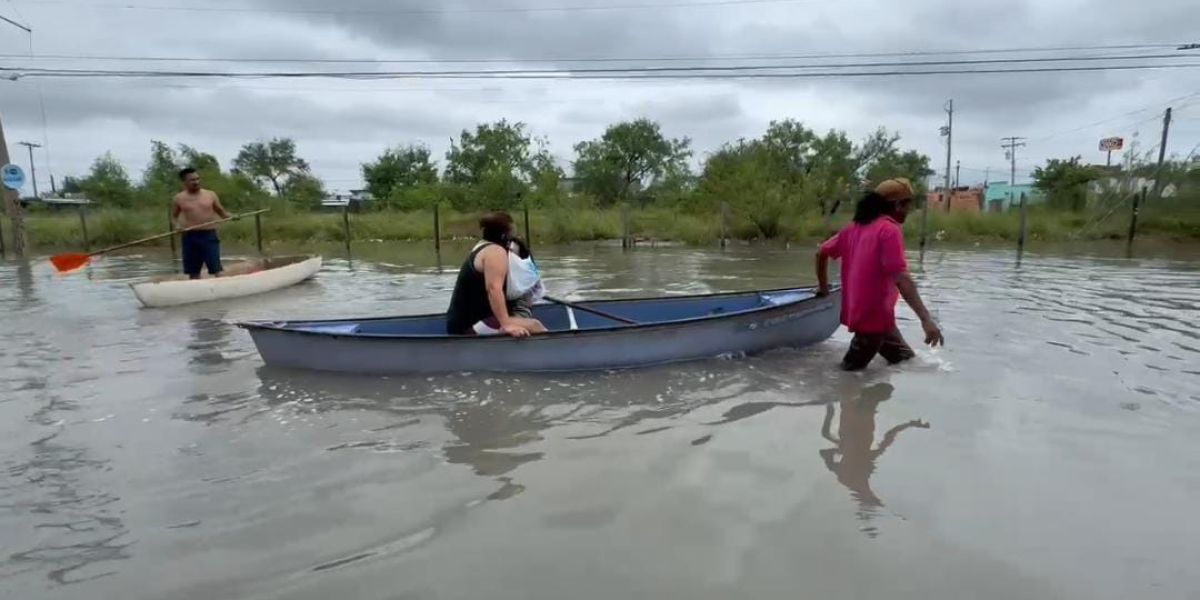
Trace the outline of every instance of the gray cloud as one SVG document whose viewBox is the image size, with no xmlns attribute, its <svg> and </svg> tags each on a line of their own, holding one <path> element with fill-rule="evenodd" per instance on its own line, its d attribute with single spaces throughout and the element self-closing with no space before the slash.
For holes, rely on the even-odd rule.
<svg viewBox="0 0 1200 600">
<path fill-rule="evenodd" d="M 771 119 L 798 118 L 817 130 L 840 128 L 857 138 L 882 125 L 902 133 L 904 142 L 942 162 L 943 146 L 936 129 L 944 122 L 943 103 L 952 96 L 956 103 L 956 157 L 964 164 L 964 180 L 1005 164 L 998 143 L 1002 135 L 1023 135 L 1032 139 L 1019 158 L 1022 171 L 1050 156 L 1080 154 L 1097 161 L 1096 137 L 1112 134 L 1151 136 L 1163 101 L 1200 90 L 1200 69 L 1163 72 L 1071 73 L 752 81 L 397 81 L 351 82 L 330 80 L 221 82 L 190 80 L 46 82 L 42 88 L 48 118 L 44 137 L 37 89 L 29 82 L 0 82 L 0 107 L 10 139 L 48 139 L 56 173 L 83 172 L 94 156 L 110 148 L 135 171 L 145 162 L 150 139 L 191 143 L 229 160 L 242 142 L 264 137 L 290 135 L 331 187 L 350 187 L 358 176 L 358 165 L 388 146 L 419 140 L 441 155 L 454 135 L 480 121 L 504 118 L 528 123 L 533 134 L 547 137 L 560 162 L 569 162 L 574 143 L 599 136 L 611 121 L 641 117 L 659 120 L 668 135 L 692 137 L 698 158 L 727 140 L 759 135 Z M 528 62 L 542 58 L 837 53 L 1194 41 L 1200 5 L 1192 0 L 1088 0 L 1069 4 L 1024 0 L 1002 5 L 924 0 L 839 3 L 804 2 L 703 8 L 564 12 L 460 12 L 496 7 L 492 0 L 345 0 L 336 5 L 339 14 L 131 11 L 20 4 L 22 13 L 38 33 L 35 46 L 38 53 L 303 58 L 507 59 L 493 66 L 578 67 L 579 63 Z M 1170 150 L 1184 153 L 1200 140 L 1200 121 L 1180 118 Z M 344 68 L 348 65 L 187 63 L 197 69 L 259 69 Z M 289 11 L 297 6 L 288 0 L 232 0 L 219 6 Z M 0 53 L 25 53 L 27 41 L 7 32 L 0 36 Z M 86 63 L 87 67 L 133 66 L 127 63 Z M 175 67 L 180 64 L 142 63 L 139 68 Z M 39 65 L 82 66 L 71 62 L 38 61 Z M 29 64 L 19 59 L 0 59 L 0 65 Z M 397 14 L 401 10 L 459 12 Z"/>
</svg>

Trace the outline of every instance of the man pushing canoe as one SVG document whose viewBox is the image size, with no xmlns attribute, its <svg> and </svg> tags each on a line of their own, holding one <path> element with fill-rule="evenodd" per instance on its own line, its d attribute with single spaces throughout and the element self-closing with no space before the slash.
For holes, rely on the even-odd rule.
<svg viewBox="0 0 1200 600">
<path fill-rule="evenodd" d="M 200 177 L 196 169 L 188 167 L 178 173 L 185 190 L 174 197 L 171 215 L 174 226 L 178 229 L 182 229 L 223 219 L 235 218 L 222 206 L 216 193 L 201 187 Z M 220 244 L 217 230 L 218 224 L 214 224 L 183 232 L 181 238 L 183 269 L 190 279 L 199 279 L 202 267 L 206 267 L 209 274 L 213 276 L 220 276 L 223 270 L 220 257 Z"/>
<path fill-rule="evenodd" d="M 840 321 L 855 335 L 841 364 L 844 370 L 862 370 L 878 354 L 893 364 L 913 358 L 914 353 L 901 335 L 896 323 L 895 307 L 901 295 L 920 319 L 927 345 L 936 346 L 944 343 L 942 333 L 925 306 L 907 269 L 901 226 L 913 204 L 913 188 L 907 179 L 888 179 L 864 196 L 857 204 L 853 222 L 821 245 L 816 258 L 816 270 L 820 295 L 829 294 L 828 259 L 842 259 L 841 279 L 843 291 Z"/>
</svg>

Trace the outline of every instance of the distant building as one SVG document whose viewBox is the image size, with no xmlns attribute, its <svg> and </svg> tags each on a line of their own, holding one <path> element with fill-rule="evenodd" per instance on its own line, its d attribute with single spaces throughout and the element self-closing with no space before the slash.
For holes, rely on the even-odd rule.
<svg viewBox="0 0 1200 600">
<path fill-rule="evenodd" d="M 374 200 L 373 196 L 365 190 L 351 190 L 348 192 L 337 192 L 326 196 L 321 202 L 321 210 L 339 210 L 347 209 L 353 212 L 358 212 L 370 206 Z"/>
<path fill-rule="evenodd" d="M 1043 193 L 1035 188 L 1032 183 L 1020 183 L 1013 185 L 1006 183 L 989 183 L 986 188 L 985 199 L 988 212 L 1002 212 L 1019 207 L 1022 194 L 1026 196 L 1026 205 L 1035 205 L 1046 201 Z"/>
<path fill-rule="evenodd" d="M 82 194 L 64 194 L 60 196 L 44 196 L 39 198 L 31 197 L 21 198 L 21 204 L 25 207 L 41 205 L 53 210 L 59 210 L 73 208 L 90 206 L 93 202 Z"/>
<path fill-rule="evenodd" d="M 1154 185 L 1154 178 L 1138 177 L 1107 177 L 1109 178 L 1095 180 L 1088 184 L 1088 198 L 1093 201 L 1100 198 L 1117 194 L 1127 195 L 1137 193 L 1146 188 L 1149 193 L 1153 191 Z M 1175 196 L 1176 190 L 1174 184 L 1165 183 L 1160 195 L 1164 198 L 1170 198 Z"/>
<path fill-rule="evenodd" d="M 980 187 L 961 187 L 952 189 L 947 195 L 944 190 L 940 188 L 927 193 L 926 198 L 927 205 L 931 211 L 939 212 L 963 212 L 978 213 L 982 211 L 984 206 L 984 189 Z"/>
</svg>

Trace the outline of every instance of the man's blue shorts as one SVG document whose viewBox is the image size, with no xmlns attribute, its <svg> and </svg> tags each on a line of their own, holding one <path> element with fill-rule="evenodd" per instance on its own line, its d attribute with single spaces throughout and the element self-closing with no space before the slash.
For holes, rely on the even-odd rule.
<svg viewBox="0 0 1200 600">
<path fill-rule="evenodd" d="M 220 258 L 220 243 L 216 230 L 195 230 L 182 233 L 182 256 L 184 273 L 193 278 L 198 278 L 202 267 L 206 267 L 210 275 L 216 275 L 222 271 L 222 266 Z"/>
</svg>

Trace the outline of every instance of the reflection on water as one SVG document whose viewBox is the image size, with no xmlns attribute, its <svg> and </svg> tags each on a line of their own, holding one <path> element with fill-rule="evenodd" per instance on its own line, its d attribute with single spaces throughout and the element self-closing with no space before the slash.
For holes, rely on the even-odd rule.
<svg viewBox="0 0 1200 600">
<path fill-rule="evenodd" d="M 258 393 L 273 411 L 283 410 L 295 416 L 365 410 L 398 418 L 397 422 L 369 430 L 370 436 L 333 445 L 328 450 L 370 450 L 378 452 L 402 452 L 422 449 L 426 443 L 409 437 L 424 420 L 435 419 L 453 436 L 440 446 L 447 463 L 468 465 L 476 475 L 493 478 L 502 485 L 489 499 L 508 499 L 524 490 L 513 473 L 522 465 L 543 459 L 545 453 L 536 449 L 545 429 L 570 428 L 569 440 L 599 439 L 652 421 L 656 425 L 636 433 L 644 436 L 672 429 L 668 424 L 695 410 L 749 393 L 770 393 L 773 379 L 719 371 L 723 362 L 682 365 L 677 368 L 603 373 L 513 376 L 463 374 L 424 378 L 386 378 L 340 377 L 267 367 L 260 368 Z M 246 408 L 246 397 L 201 397 L 190 398 L 208 408 L 205 412 L 190 414 L 184 418 L 203 420 Z"/>
<path fill-rule="evenodd" d="M 890 383 L 878 383 L 862 390 L 857 397 L 844 398 L 838 402 L 841 411 L 835 409 L 833 404 L 827 404 L 821 430 L 821 436 L 836 445 L 818 452 L 826 467 L 836 475 L 838 481 L 850 491 L 859 508 L 856 515 L 863 522 L 862 529 L 870 537 L 878 536 L 878 530 L 870 523 L 880 507 L 885 506 L 871 486 L 870 479 L 876 468 L 876 462 L 895 441 L 901 432 L 913 427 L 929 429 L 929 423 L 919 420 L 913 420 L 893 427 L 886 432 L 879 444 L 875 446 L 876 419 L 879 404 L 891 398 L 894 388 Z M 833 416 L 840 411 L 837 433 L 832 431 Z"/>
<path fill-rule="evenodd" d="M 1111 598 L 1185 597 L 1200 584 L 1187 541 L 1200 535 L 1192 509 L 1200 480 L 1196 431 L 1200 426 L 1200 269 L 1177 255 L 1154 258 L 1026 253 L 1015 269 L 1012 252 L 930 252 L 919 275 L 930 306 L 954 343 L 899 367 L 875 365 L 860 375 L 836 370 L 848 335 L 798 351 L 613 373 L 367 378 L 266 369 L 235 321 L 268 318 L 329 318 L 443 311 L 455 273 L 440 271 L 433 249 L 383 244 L 355 250 L 355 263 L 333 258 L 314 282 L 256 298 L 160 310 L 139 310 L 127 283 L 171 271 L 171 262 L 152 255 L 105 258 L 80 276 L 59 277 L 41 262 L 0 265 L 0 596 L 84 598 L 471 598 L 753 597 L 908 598 Z M 809 252 L 750 248 L 634 251 L 580 246 L 536 250 L 555 294 L 593 298 L 779 287 L 806 283 Z M 914 333 L 918 324 L 902 309 L 901 328 Z M 447 266 L 466 252 L 448 244 Z M 1028 468 L 1053 461 L 1054 470 Z"/>
</svg>

